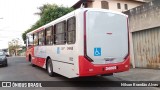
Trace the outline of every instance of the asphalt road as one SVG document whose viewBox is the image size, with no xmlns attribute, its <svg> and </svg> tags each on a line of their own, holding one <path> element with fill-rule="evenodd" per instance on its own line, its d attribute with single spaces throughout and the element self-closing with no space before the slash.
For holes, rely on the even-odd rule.
<svg viewBox="0 0 160 90">
<path fill-rule="evenodd" d="M 76 81 L 81 80 L 86 81 L 90 80 L 97 81 L 124 81 L 116 77 L 112 76 L 106 76 L 100 77 L 102 76 L 89 77 L 79 78 L 69 79 L 60 75 L 56 75 L 55 77 L 51 77 L 47 74 L 46 70 L 42 69 L 38 67 L 32 67 L 30 63 L 28 62 L 26 62 L 25 57 L 9 57 L 8 60 L 8 67 L 0 67 L 0 81 L 67 81 L 74 80 Z M 74 86 L 72 87 L 51 87 L 33 88 L 0 88 L 0 90 L 31 90 L 29 89 L 34 90 L 159 90 L 159 88 L 151 87 L 78 87 L 73 85 L 75 84 L 71 83 L 66 83 Z M 113 84 L 115 84 L 114 82 Z"/>
</svg>

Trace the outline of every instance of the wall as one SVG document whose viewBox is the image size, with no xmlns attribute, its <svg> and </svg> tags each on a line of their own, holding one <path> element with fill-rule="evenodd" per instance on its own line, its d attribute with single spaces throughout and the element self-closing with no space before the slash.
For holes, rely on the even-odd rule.
<svg viewBox="0 0 160 90">
<path fill-rule="evenodd" d="M 156 0 L 138 7 L 132 9 L 126 12 L 125 13 L 129 15 L 129 21 L 130 39 L 130 44 L 131 58 L 133 66 L 134 67 L 151 68 L 160 68 L 160 22 L 159 24 L 160 18 L 160 0 Z"/>
<path fill-rule="evenodd" d="M 160 3 L 160 0 L 156 0 L 152 2 L 151 2 L 140 7 L 135 8 L 130 10 L 126 12 L 125 13 L 129 15 L 130 24 L 130 28 L 131 32 L 142 30 L 146 29 L 160 26 L 159 19 L 160 21 L 160 5 L 159 7 Z"/>
<path fill-rule="evenodd" d="M 160 27 L 156 27 L 154 28 L 145 30 L 137 31 L 132 33 L 133 43 L 134 57 L 135 63 L 135 67 L 151 68 L 160 68 Z"/>
</svg>

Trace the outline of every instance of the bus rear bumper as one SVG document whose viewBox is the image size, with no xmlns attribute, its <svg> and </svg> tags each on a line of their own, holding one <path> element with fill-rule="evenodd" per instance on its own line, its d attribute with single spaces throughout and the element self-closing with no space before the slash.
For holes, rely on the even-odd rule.
<svg viewBox="0 0 160 90">
<path fill-rule="evenodd" d="M 127 57 L 123 62 L 111 64 L 93 64 L 87 60 L 84 56 L 79 56 L 79 74 L 80 78 L 82 76 L 89 76 L 102 75 L 115 73 L 119 72 L 128 71 L 130 67 L 130 56 Z"/>
</svg>

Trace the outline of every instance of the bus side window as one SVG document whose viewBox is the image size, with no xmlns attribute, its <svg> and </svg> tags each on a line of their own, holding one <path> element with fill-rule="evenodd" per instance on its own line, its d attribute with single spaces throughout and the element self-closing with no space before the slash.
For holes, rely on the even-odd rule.
<svg viewBox="0 0 160 90">
<path fill-rule="evenodd" d="M 34 44 L 35 46 L 38 45 L 38 33 L 35 33 L 34 36 Z"/>
<path fill-rule="evenodd" d="M 39 37 L 38 36 L 39 40 L 39 45 L 45 45 L 45 35 L 44 30 L 42 31 L 40 31 L 38 35 Z"/>
<path fill-rule="evenodd" d="M 67 20 L 67 43 L 70 44 L 74 44 L 76 40 L 76 19 L 77 18 L 73 17 Z"/>
<path fill-rule="evenodd" d="M 46 45 L 52 45 L 53 43 L 53 38 L 52 34 L 53 36 L 52 31 L 52 26 L 51 26 L 47 28 L 46 29 L 46 34 L 45 39 L 46 37 L 46 43 L 45 41 Z"/>
<path fill-rule="evenodd" d="M 64 21 L 62 22 L 61 22 L 55 25 L 54 30 L 55 28 L 54 33 L 54 44 L 58 45 L 62 45 L 66 43 L 66 22 Z"/>
<path fill-rule="evenodd" d="M 33 34 L 30 35 L 26 38 L 28 38 L 27 41 L 28 39 L 27 43 L 28 41 L 28 46 L 32 46 L 33 44 Z"/>
</svg>

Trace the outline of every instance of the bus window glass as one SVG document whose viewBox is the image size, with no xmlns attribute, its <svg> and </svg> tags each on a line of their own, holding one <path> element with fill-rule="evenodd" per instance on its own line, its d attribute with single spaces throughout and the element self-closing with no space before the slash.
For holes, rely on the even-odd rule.
<svg viewBox="0 0 160 90">
<path fill-rule="evenodd" d="M 63 38 L 65 38 L 65 34 L 58 34 L 60 35 L 56 35 L 55 38 L 55 44 L 64 44 L 65 43 L 65 39 Z"/>
<path fill-rule="evenodd" d="M 58 24 L 57 23 L 55 30 L 56 28 L 56 34 L 59 34 L 64 33 L 65 29 L 65 24 L 66 23 L 62 22 Z"/>
<path fill-rule="evenodd" d="M 76 32 L 76 22 L 75 17 L 71 17 L 73 18 L 68 19 L 67 24 L 67 43 L 70 44 L 74 44 L 76 39 L 76 34 L 75 36 Z"/>
<path fill-rule="evenodd" d="M 54 44 L 65 44 L 66 43 L 65 34 L 65 21 L 62 22 L 57 24 L 56 23 L 55 28 L 54 40 Z"/>
<path fill-rule="evenodd" d="M 53 41 L 52 43 L 53 39 L 52 41 L 52 25 L 50 28 L 49 26 L 46 30 L 46 45 L 52 45 Z"/>
<path fill-rule="evenodd" d="M 38 45 L 38 33 L 35 33 L 34 36 L 34 45 Z"/>
<path fill-rule="evenodd" d="M 33 34 L 32 34 L 28 36 L 28 45 L 33 45 Z"/>
<path fill-rule="evenodd" d="M 39 45 L 44 45 L 45 41 L 44 35 L 44 31 L 40 31 L 42 32 L 39 32 Z"/>
</svg>

